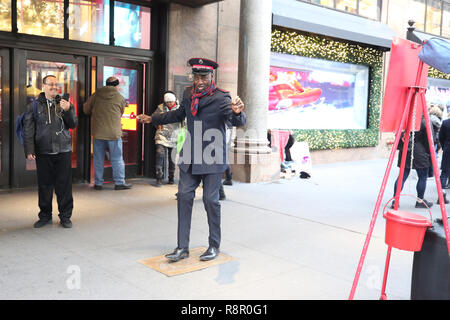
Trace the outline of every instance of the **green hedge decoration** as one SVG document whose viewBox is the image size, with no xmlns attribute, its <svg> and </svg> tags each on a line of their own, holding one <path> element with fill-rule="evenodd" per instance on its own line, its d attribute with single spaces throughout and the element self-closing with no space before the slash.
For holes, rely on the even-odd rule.
<svg viewBox="0 0 450 320">
<path fill-rule="evenodd" d="M 379 122 L 381 102 L 382 80 L 382 51 L 370 47 L 366 47 L 355 44 L 314 35 L 303 34 L 298 32 L 275 28 L 272 30 L 271 47 L 272 52 L 282 53 L 329 60 L 339 62 L 365 65 L 369 67 L 369 77 L 370 81 L 369 88 L 368 122 L 367 129 L 361 130 L 293 130 L 296 141 L 307 141 L 311 150 L 320 150 L 342 148 L 373 147 L 378 145 L 379 137 Z"/>
</svg>

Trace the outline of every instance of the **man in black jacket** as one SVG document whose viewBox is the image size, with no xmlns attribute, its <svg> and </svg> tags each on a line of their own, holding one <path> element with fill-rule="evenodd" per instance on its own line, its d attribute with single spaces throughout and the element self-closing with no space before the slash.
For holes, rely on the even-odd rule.
<svg viewBox="0 0 450 320">
<path fill-rule="evenodd" d="M 71 138 L 69 130 L 77 127 L 77 120 L 74 107 L 70 102 L 60 98 L 58 94 L 58 85 L 56 77 L 48 74 L 43 80 L 43 91 L 37 98 L 35 111 L 32 103 L 27 106 L 27 111 L 24 120 L 24 143 L 25 155 L 27 159 L 36 161 L 39 202 L 39 220 L 33 225 L 36 229 L 52 223 L 52 204 L 53 190 L 55 190 L 58 204 L 60 222 L 63 227 L 68 228 L 72 227 L 71 217 L 73 208 L 71 154 L 72 149 Z"/>
<path fill-rule="evenodd" d="M 195 191 L 201 182 L 203 182 L 203 202 L 207 214 L 209 229 L 209 248 L 200 256 L 200 260 L 205 261 L 211 260 L 217 257 L 221 239 L 219 191 L 222 184 L 221 178 L 228 165 L 226 138 L 226 125 L 228 121 L 234 126 L 243 126 L 246 121 L 243 102 L 237 97 L 232 101 L 229 92 L 216 87 L 213 80 L 213 70 L 218 67 L 216 62 L 206 59 L 193 58 L 189 60 L 194 78 L 194 86 L 190 95 L 184 98 L 180 107 L 176 110 L 161 114 L 149 116 L 145 115 L 138 115 L 139 121 L 156 125 L 179 122 L 186 118 L 187 128 L 187 136 L 180 154 L 179 166 L 180 170 L 180 178 L 177 197 L 178 219 L 178 245 L 174 252 L 166 255 L 167 259 L 173 262 L 189 257 L 189 241 L 193 202 L 195 195 Z"/>
</svg>

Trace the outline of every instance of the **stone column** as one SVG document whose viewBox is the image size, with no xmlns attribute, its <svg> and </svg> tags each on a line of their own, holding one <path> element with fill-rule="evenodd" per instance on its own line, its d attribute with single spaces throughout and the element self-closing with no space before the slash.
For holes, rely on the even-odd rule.
<svg viewBox="0 0 450 320">
<path fill-rule="evenodd" d="M 233 173 L 233 179 L 244 182 L 255 182 L 275 180 L 279 178 L 281 161 L 278 153 L 273 153 L 268 145 L 267 134 L 267 113 L 269 98 L 270 53 L 271 45 L 272 0 L 241 0 L 240 5 L 239 55 L 238 72 L 238 93 L 245 105 L 245 110 L 247 117 L 247 124 L 242 128 L 238 128 L 236 132 L 236 139 L 230 155 L 230 161 Z"/>
</svg>

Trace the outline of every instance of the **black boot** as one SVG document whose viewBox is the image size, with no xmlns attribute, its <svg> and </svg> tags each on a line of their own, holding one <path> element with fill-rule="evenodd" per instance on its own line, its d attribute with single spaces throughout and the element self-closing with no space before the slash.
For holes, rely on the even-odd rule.
<svg viewBox="0 0 450 320">
<path fill-rule="evenodd" d="M 444 203 L 446 204 L 450 203 L 450 201 L 446 198 L 446 194 L 444 191 L 443 193 Z M 441 204 L 439 202 L 439 198 L 438 197 L 437 204 Z"/>
<path fill-rule="evenodd" d="M 420 199 L 422 200 L 416 201 L 415 209 L 416 208 L 431 208 L 433 205 L 433 203 L 424 199 Z"/>
<path fill-rule="evenodd" d="M 228 185 L 229 186 L 233 185 L 233 183 L 231 179 L 226 179 L 225 181 L 224 179 L 223 185 Z"/>
</svg>

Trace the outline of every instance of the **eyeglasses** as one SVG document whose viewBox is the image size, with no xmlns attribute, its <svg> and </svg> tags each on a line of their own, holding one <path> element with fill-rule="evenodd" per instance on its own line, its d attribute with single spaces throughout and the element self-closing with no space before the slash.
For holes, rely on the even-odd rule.
<svg viewBox="0 0 450 320">
<path fill-rule="evenodd" d="M 56 83 L 43 83 L 46 85 L 50 87 L 56 87 L 59 85 Z"/>
</svg>

